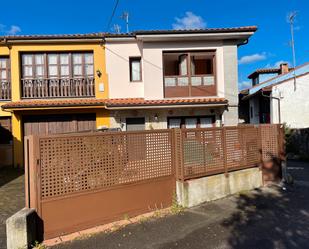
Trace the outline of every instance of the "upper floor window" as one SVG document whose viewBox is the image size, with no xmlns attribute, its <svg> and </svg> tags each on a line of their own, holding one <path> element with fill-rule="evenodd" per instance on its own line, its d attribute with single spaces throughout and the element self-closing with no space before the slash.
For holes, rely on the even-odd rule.
<svg viewBox="0 0 309 249">
<path fill-rule="evenodd" d="M 22 73 L 22 98 L 29 98 L 62 97 L 92 97 L 95 95 L 94 76 L 94 70 L 93 53 L 85 52 L 73 52 L 63 53 L 49 52 L 47 53 L 26 53 L 21 55 Z"/>
<path fill-rule="evenodd" d="M 10 79 L 10 62 L 9 58 L 5 57 L 1 57 L 3 58 L 0 58 L 0 79 L 1 83 L 3 81 L 9 81 Z"/>
<path fill-rule="evenodd" d="M 10 61 L 8 57 L 0 57 L 0 100 L 8 100 L 11 98 L 11 94 L 10 73 Z"/>
<path fill-rule="evenodd" d="M 190 52 L 165 52 L 163 55 L 164 79 L 165 89 L 165 97 L 176 97 L 199 96 L 211 96 L 216 95 L 215 68 L 215 51 L 194 51 Z"/>
<path fill-rule="evenodd" d="M 93 55 L 92 53 L 38 53 L 34 54 L 22 54 L 22 74 L 23 78 L 31 78 L 35 79 L 46 78 L 79 78 L 92 77 L 94 76 Z"/>
<path fill-rule="evenodd" d="M 130 81 L 132 82 L 141 81 L 142 79 L 141 59 L 140 57 L 139 57 L 132 57 L 129 59 L 130 69 Z"/>
</svg>

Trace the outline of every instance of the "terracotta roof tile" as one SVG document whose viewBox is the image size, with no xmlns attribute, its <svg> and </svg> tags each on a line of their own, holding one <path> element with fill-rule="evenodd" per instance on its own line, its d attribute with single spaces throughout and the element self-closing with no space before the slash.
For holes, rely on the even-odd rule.
<svg viewBox="0 0 309 249">
<path fill-rule="evenodd" d="M 123 99 L 75 99 L 59 100 L 55 99 L 51 100 L 25 100 L 14 102 L 7 103 L 1 106 L 3 110 L 14 109 L 25 109 L 50 107 L 54 108 L 61 107 L 70 107 L 91 106 L 114 107 L 122 107 L 145 106 L 151 106 L 174 105 L 179 105 L 218 104 L 226 104 L 229 102 L 223 98 L 202 98 L 180 99 L 166 99 L 150 100 L 146 100 L 142 98 L 125 98 Z"/>
</svg>

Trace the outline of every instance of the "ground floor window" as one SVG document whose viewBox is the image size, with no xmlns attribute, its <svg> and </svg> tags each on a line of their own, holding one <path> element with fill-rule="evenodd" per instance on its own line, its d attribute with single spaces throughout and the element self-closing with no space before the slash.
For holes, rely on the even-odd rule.
<svg viewBox="0 0 309 249">
<path fill-rule="evenodd" d="M 135 118 L 126 118 L 126 130 L 128 131 L 132 131 L 145 130 L 145 118 L 143 117 L 139 117 Z"/>
<path fill-rule="evenodd" d="M 168 117 L 168 128 L 189 128 L 187 129 L 194 128 L 207 128 L 215 126 L 215 116 L 193 116 L 191 117 Z"/>
</svg>

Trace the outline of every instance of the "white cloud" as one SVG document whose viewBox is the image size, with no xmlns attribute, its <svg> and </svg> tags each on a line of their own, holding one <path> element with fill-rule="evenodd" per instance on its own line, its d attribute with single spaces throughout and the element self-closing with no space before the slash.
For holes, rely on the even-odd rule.
<svg viewBox="0 0 309 249">
<path fill-rule="evenodd" d="M 189 12 L 186 12 L 184 17 L 180 18 L 176 17 L 175 20 L 176 22 L 172 24 L 173 29 L 177 30 L 180 29 L 201 29 L 206 28 L 207 24 L 206 23 L 201 16 L 196 15 L 192 12 L 188 11 Z"/>
<path fill-rule="evenodd" d="M 265 51 L 264 53 L 258 53 L 254 54 L 241 57 L 238 62 L 240 64 L 249 64 L 254 63 L 258 61 L 266 60 L 267 58 Z"/>
<path fill-rule="evenodd" d="M 10 29 L 6 32 L 8 35 L 14 35 L 20 32 L 21 32 L 21 28 L 20 27 L 15 25 L 11 25 Z"/>
<path fill-rule="evenodd" d="M 252 82 L 250 81 L 241 81 L 243 82 L 239 82 L 238 86 L 239 84 L 239 89 L 241 90 L 249 88 L 252 86 Z"/>
<path fill-rule="evenodd" d="M 21 28 L 20 27 L 16 25 L 11 25 L 8 29 L 6 25 L 2 24 L 0 24 L 0 33 L 3 33 L 7 35 L 14 35 L 20 32 L 21 32 Z"/>
</svg>

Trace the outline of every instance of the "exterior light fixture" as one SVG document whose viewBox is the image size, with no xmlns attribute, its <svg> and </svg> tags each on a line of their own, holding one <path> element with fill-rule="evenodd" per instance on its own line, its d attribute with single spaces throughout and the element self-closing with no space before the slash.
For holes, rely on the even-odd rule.
<svg viewBox="0 0 309 249">
<path fill-rule="evenodd" d="M 99 78 L 100 78 L 102 74 L 100 70 L 96 70 L 96 73 Z"/>
<path fill-rule="evenodd" d="M 158 121 L 158 114 L 155 114 L 154 117 L 154 119 L 157 123 Z"/>
</svg>

